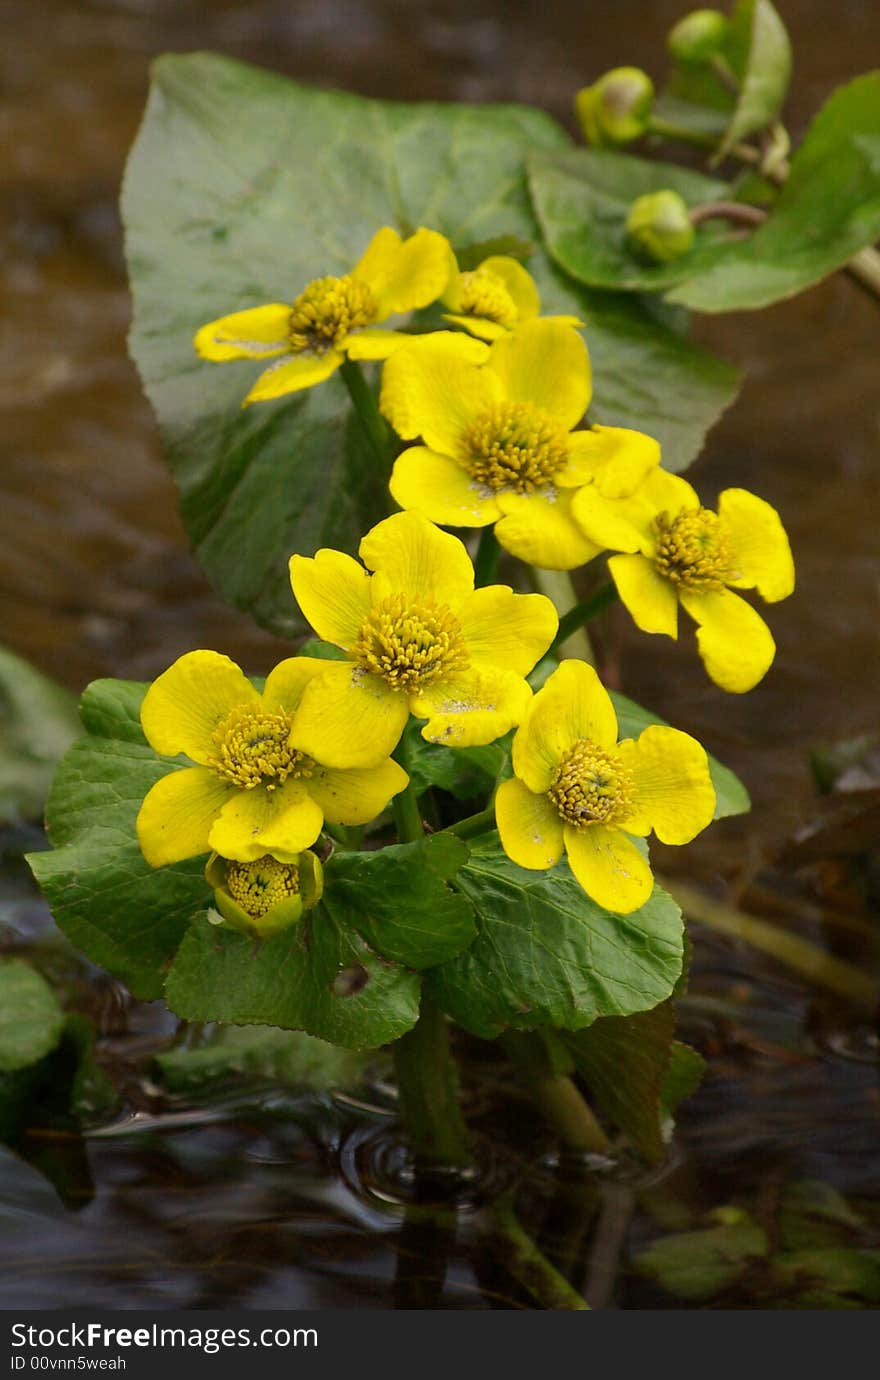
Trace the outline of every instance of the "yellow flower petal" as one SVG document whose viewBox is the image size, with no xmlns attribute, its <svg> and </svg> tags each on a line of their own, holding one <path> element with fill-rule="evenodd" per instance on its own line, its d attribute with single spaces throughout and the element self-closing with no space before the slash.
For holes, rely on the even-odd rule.
<svg viewBox="0 0 880 1380">
<path fill-rule="evenodd" d="M 143 855 L 152 867 L 160 867 L 209 852 L 210 827 L 235 789 L 221 780 L 207 767 L 193 767 L 171 772 L 162 778 L 150 789 L 141 806 L 136 823 L 137 836 Z"/>
<path fill-rule="evenodd" d="M 294 555 L 289 562 L 291 584 L 294 595 L 304 616 L 320 638 L 346 648 L 352 646 L 371 606 L 370 578 L 360 564 L 348 555 L 330 548 L 323 548 L 312 558 Z"/>
<path fill-rule="evenodd" d="M 491 342 L 498 339 L 507 333 L 507 328 L 494 321 L 486 318 L 448 313 L 443 313 L 443 319 L 470 332 L 481 340 Z"/>
<path fill-rule="evenodd" d="M 558 629 L 558 616 L 551 600 L 540 594 L 517 595 L 508 586 L 497 585 L 476 589 L 459 609 L 463 637 L 474 666 L 492 668 L 502 667 L 523 676 L 527 675 L 548 649 Z"/>
<path fill-rule="evenodd" d="M 506 669 L 479 667 L 463 672 L 452 680 L 428 688 L 410 700 L 411 711 L 417 717 L 429 720 L 422 730 L 422 736 L 428 741 L 454 747 L 483 745 L 494 741 L 520 722 L 527 710 L 533 694 L 525 680 Z"/>
<path fill-rule="evenodd" d="M 375 327 L 365 327 L 351 333 L 338 347 L 352 360 L 384 360 L 401 348 L 409 344 L 415 338 L 408 333 Z"/>
<path fill-rule="evenodd" d="M 627 552 L 641 551 L 648 555 L 655 549 L 655 539 L 652 524 L 657 514 L 665 510 L 674 514 L 683 509 L 696 509 L 701 506 L 696 492 L 684 479 L 655 466 L 631 495 L 615 499 L 604 496 L 598 484 L 587 485 L 575 492 L 572 509 L 574 518 L 585 534 L 601 548 Z"/>
<path fill-rule="evenodd" d="M 543 793 L 549 789 L 562 758 L 579 740 L 586 739 L 602 747 L 610 747 L 617 742 L 617 719 L 612 703 L 593 668 L 578 660 L 564 660 L 533 699 L 528 715 L 514 738 L 512 756 L 514 771 L 532 791 Z"/>
<path fill-rule="evenodd" d="M 240 705 L 259 701 L 258 692 L 236 664 L 227 657 L 214 651 L 198 650 L 184 655 L 156 679 L 146 693 L 141 710 L 141 721 L 144 733 L 151 747 L 162 755 L 173 756 L 183 753 L 203 765 L 213 754 L 212 734 L 231 710 Z"/>
<path fill-rule="evenodd" d="M 391 356 L 383 370 L 379 407 L 400 437 L 408 441 L 420 437 L 430 449 L 463 459 L 467 457 L 462 438 L 465 428 L 482 412 L 501 397 L 501 385 L 494 373 L 479 366 L 487 360 L 489 352 L 485 344 L 466 335 L 449 332 L 437 332 L 420 337 L 411 337 L 411 343 Z"/>
<path fill-rule="evenodd" d="M 366 768 L 332 769 L 317 764 L 307 782 L 309 793 L 322 810 L 326 820 L 333 824 L 350 825 L 367 824 L 381 814 L 393 796 L 406 788 L 409 779 L 407 773 L 390 758 L 375 767 Z"/>
<path fill-rule="evenodd" d="M 699 652 L 710 678 L 723 689 L 731 693 L 744 693 L 753 688 L 764 676 L 772 663 L 775 653 L 775 642 L 764 620 L 743 598 L 729 590 L 698 594 L 682 592 L 680 598 L 682 605 L 698 625 L 697 638 Z"/>
<path fill-rule="evenodd" d="M 627 740 L 619 745 L 618 752 L 622 763 L 632 775 L 634 790 L 632 814 L 622 822 L 628 832 L 645 836 L 653 829 L 659 839 L 666 844 L 686 844 L 706 827 L 714 816 L 716 800 L 705 750 L 693 737 L 672 728 L 658 725 L 645 729 L 637 741 Z"/>
<path fill-rule="evenodd" d="M 509 552 L 529 564 L 546 569 L 574 569 L 594 558 L 600 550 L 581 530 L 572 515 L 572 496 L 570 492 L 549 487 L 529 494 L 518 494 L 503 491 L 497 495 L 497 503 L 504 517 L 496 524 L 495 533 L 500 544 Z"/>
<path fill-rule="evenodd" d="M 507 290 L 517 309 L 520 322 L 536 317 L 540 310 L 540 298 L 537 287 L 532 277 L 519 261 L 509 256 L 495 255 L 483 260 L 477 268 L 485 270 L 501 280 Z"/>
<path fill-rule="evenodd" d="M 509 858 L 520 866 L 535 870 L 543 870 L 553 867 L 561 858 L 563 850 L 563 824 L 546 795 L 533 793 L 520 781 L 514 778 L 502 783 L 498 790 L 495 803 L 496 821 L 503 847 Z"/>
<path fill-rule="evenodd" d="M 787 597 L 793 592 L 795 584 L 794 564 L 787 535 L 777 512 L 770 504 L 750 492 L 740 489 L 728 489 L 720 494 L 718 508 L 720 527 L 737 565 L 738 577 L 727 582 L 736 588 L 755 588 L 767 602 L 776 602 Z"/>
<path fill-rule="evenodd" d="M 263 705 L 267 711 L 281 710 L 292 715 L 298 707 L 305 689 L 312 679 L 326 670 L 328 660 L 316 657 L 297 656 L 286 659 L 275 666 L 266 679 L 262 697 Z"/>
<path fill-rule="evenodd" d="M 378 304 L 377 319 L 382 320 L 394 313 L 408 312 L 428 305 L 439 298 L 445 289 L 450 274 L 450 252 L 448 240 L 437 232 L 422 228 L 404 240 L 389 226 L 377 232 L 351 276 L 368 284 Z"/>
<path fill-rule="evenodd" d="M 546 410 L 569 430 L 576 426 L 586 412 L 591 396 L 591 374 L 589 357 L 582 337 L 573 329 L 548 319 L 539 318 L 525 323 L 492 344 L 489 363 L 491 370 L 500 378 L 505 397 L 513 401 L 530 402 Z"/>
<path fill-rule="evenodd" d="M 564 836 L 569 865 L 577 880 L 587 894 L 604 909 L 620 914 L 629 914 L 638 909 L 649 899 L 653 889 L 653 878 L 650 867 L 635 844 L 618 829 L 597 825 L 579 829 L 565 825 Z"/>
<path fill-rule="evenodd" d="M 608 567 L 621 599 L 638 627 L 643 631 L 677 638 L 678 614 L 678 603 L 675 589 L 671 582 L 659 575 L 652 561 L 640 554 L 621 554 L 608 559 Z"/>
<path fill-rule="evenodd" d="M 243 862 L 254 861 L 268 853 L 283 861 L 296 861 L 299 854 L 317 839 L 323 823 L 322 811 L 309 797 L 306 783 L 300 780 L 288 780 L 281 788 L 271 791 L 258 787 L 248 791 L 236 791 L 223 807 L 210 832 L 210 846 L 223 857 Z"/>
<path fill-rule="evenodd" d="M 660 444 L 653 438 L 635 430 L 595 425 L 590 430 L 573 432 L 569 438 L 569 464 L 556 480 L 560 485 L 573 487 L 593 482 L 601 495 L 610 500 L 629 496 L 640 486 L 652 469 L 659 465 L 661 455 Z"/>
<path fill-rule="evenodd" d="M 350 661 L 336 662 L 327 661 L 324 673 L 313 678 L 307 686 L 294 719 L 291 740 L 294 746 L 327 767 L 339 768 L 376 766 L 389 756 L 396 746 L 409 715 L 407 697 L 404 693 L 392 691 L 380 677 L 365 673 Z"/>
<path fill-rule="evenodd" d="M 501 514 L 494 495 L 476 484 L 468 473 L 452 458 L 424 447 L 411 447 L 402 453 L 395 462 L 389 487 L 393 497 L 402 508 L 421 512 L 433 522 L 452 526 L 481 527 L 494 522 Z"/>
<path fill-rule="evenodd" d="M 466 549 L 459 539 L 439 529 L 418 512 L 401 512 L 377 524 L 360 542 L 359 553 L 366 567 L 373 572 L 373 603 L 394 593 L 402 593 L 421 600 L 430 599 L 456 608 L 473 590 L 473 568 Z"/>
<path fill-rule="evenodd" d="M 290 393 L 309 388 L 324 381 L 342 365 L 344 357 L 339 351 L 331 349 L 322 355 L 306 353 L 279 360 L 260 375 L 244 399 L 243 407 L 257 402 L 268 401 Z"/>
<path fill-rule="evenodd" d="M 216 361 L 244 358 L 265 358 L 286 353 L 290 351 L 289 324 L 291 309 L 290 305 L 274 303 L 233 313 L 208 323 L 200 328 L 194 339 L 194 346 L 201 357 Z"/>
</svg>

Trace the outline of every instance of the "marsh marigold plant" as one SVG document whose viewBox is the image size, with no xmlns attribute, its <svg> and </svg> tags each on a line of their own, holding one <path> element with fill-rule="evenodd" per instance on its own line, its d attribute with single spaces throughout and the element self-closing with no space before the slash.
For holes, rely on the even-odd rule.
<svg viewBox="0 0 880 1380">
<path fill-rule="evenodd" d="M 361 259 L 347 275 L 319 277 L 305 286 L 292 303 L 272 303 L 231 313 L 201 327 L 194 338 L 195 349 L 203 358 L 218 362 L 244 358 L 273 360 L 247 393 L 243 405 L 269 400 L 319 384 L 336 371 L 346 359 L 384 359 L 409 338 L 404 334 L 378 325 L 393 315 L 410 312 L 436 301 L 446 285 L 450 270 L 450 251 L 447 239 L 435 231 L 421 228 L 404 240 L 393 228 L 385 227 L 375 234 Z"/>
<path fill-rule="evenodd" d="M 565 852 L 572 871 L 585 892 L 603 908 L 626 915 L 644 904 L 654 887 L 649 863 L 631 836 L 645 837 L 653 831 L 664 844 L 687 844 L 713 819 L 715 799 L 706 752 L 694 738 L 675 729 L 659 725 L 646 728 L 638 738 L 619 742 L 616 713 L 592 666 L 568 659 L 547 679 L 514 737 L 512 757 L 514 777 L 501 784 L 496 799 L 496 816 L 502 844 L 509 857 L 522 867 L 538 870 L 553 868 Z"/>
<path fill-rule="evenodd" d="M 552 602 L 540 594 L 521 595 L 500 584 L 475 590 L 473 566 L 463 543 L 416 513 L 398 513 L 375 526 L 359 544 L 362 565 L 342 552 L 321 549 L 314 558 L 293 556 L 290 565 L 294 596 L 319 637 L 343 649 L 345 660 L 323 662 L 323 670 L 306 688 L 297 716 L 297 743 L 327 764 L 367 766 L 381 760 L 395 748 L 410 714 L 427 721 L 421 733 L 430 741 L 456 746 L 488 744 L 519 723 L 532 696 L 525 676 L 548 649 L 559 625 Z"/>
</svg>

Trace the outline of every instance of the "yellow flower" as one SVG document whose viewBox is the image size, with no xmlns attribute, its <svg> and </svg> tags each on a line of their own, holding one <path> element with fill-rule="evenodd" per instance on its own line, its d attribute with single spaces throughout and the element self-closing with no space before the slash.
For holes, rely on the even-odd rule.
<svg viewBox="0 0 880 1380">
<path fill-rule="evenodd" d="M 186 755 L 194 765 L 170 772 L 150 788 L 137 818 L 137 835 L 146 860 L 155 867 L 214 851 L 235 862 L 253 862 L 270 853 L 280 862 L 292 862 L 319 837 L 324 820 L 344 825 L 365 824 L 380 814 L 391 798 L 407 786 L 408 776 L 395 762 L 377 756 L 369 769 L 340 770 L 317 755 L 303 752 L 296 734 L 296 711 L 311 680 L 325 671 L 325 661 L 295 656 L 274 667 L 261 694 L 228 657 L 202 649 L 182 656 L 152 684 L 144 699 L 140 716 L 146 740 L 162 756 Z"/>
<path fill-rule="evenodd" d="M 408 441 L 420 436 L 425 444 L 406 449 L 395 462 L 390 488 L 400 507 L 421 512 L 436 523 L 479 528 L 494 523 L 500 545 L 528 563 L 551 569 L 572 569 L 593 558 L 599 549 L 572 520 L 572 496 L 578 487 L 593 483 L 610 496 L 631 493 L 660 458 L 660 448 L 653 439 L 633 431 L 599 426 L 574 432 L 591 399 L 590 361 L 582 338 L 570 327 L 548 318 L 532 320 L 486 346 L 473 340 L 468 355 L 461 352 L 462 337 L 442 332 L 417 338 L 387 361 L 383 372 L 381 408 L 400 436 Z"/>
<path fill-rule="evenodd" d="M 246 933 L 268 937 L 296 923 L 305 911 L 316 904 L 323 892 L 323 872 L 321 861 L 308 849 L 290 862 L 280 862 L 268 854 L 250 862 L 233 861 L 212 853 L 205 870 L 206 879 L 212 887 L 219 916 L 212 923 L 224 922 L 230 927 Z"/>
<path fill-rule="evenodd" d="M 657 469 L 631 497 L 612 502 L 600 494 L 584 490 L 574 498 L 574 515 L 585 534 L 599 545 L 623 553 L 609 559 L 609 569 L 622 599 L 640 630 L 678 637 L 678 602 L 697 623 L 698 650 L 711 679 L 728 692 L 741 693 L 752 689 L 768 671 L 775 654 L 775 643 L 765 621 L 734 589 L 755 589 L 768 603 L 782 600 L 794 591 L 794 565 L 788 540 L 777 511 L 765 501 L 743 489 L 728 489 L 720 495 L 717 513 L 702 507 L 694 489 L 682 478 Z"/>
<path fill-rule="evenodd" d="M 559 624 L 552 603 L 542 595 L 520 595 L 503 585 L 474 589 L 473 566 L 462 542 L 415 513 L 399 513 L 378 524 L 363 539 L 358 550 L 366 569 L 342 552 L 324 548 L 313 558 L 291 557 L 292 590 L 305 616 L 320 637 L 343 648 L 347 660 L 323 662 L 324 671 L 307 686 L 296 719 L 296 744 L 327 764 L 369 766 L 393 750 L 411 713 L 428 721 L 421 732 L 426 740 L 454 746 L 488 744 L 521 720 L 532 694 L 524 678 L 548 648 Z"/>
<path fill-rule="evenodd" d="M 484 340 L 492 341 L 539 315 L 540 299 L 537 287 L 532 277 L 516 259 L 501 255 L 487 257 L 473 270 L 461 272 L 452 254 L 450 278 L 441 300 L 449 310 L 444 318 Z M 576 317 L 561 316 L 545 318 L 575 327 L 582 324 Z"/>
<path fill-rule="evenodd" d="M 450 246 L 443 235 L 423 228 L 404 240 L 389 226 L 377 231 L 361 259 L 348 275 L 322 277 L 309 283 L 292 303 L 273 303 L 228 314 L 201 327 L 193 341 L 200 356 L 217 362 L 243 358 L 276 360 L 258 377 L 242 405 L 276 398 L 321 383 L 340 367 L 345 359 L 384 359 L 410 338 L 405 334 L 376 326 L 393 314 L 410 312 L 434 302 L 444 290 L 450 271 Z"/>
<path fill-rule="evenodd" d="M 619 742 L 614 706 L 592 667 L 578 661 L 565 660 L 534 697 L 529 712 L 514 737 L 512 760 L 515 776 L 501 785 L 496 798 L 496 818 L 503 847 L 510 858 L 522 867 L 541 871 L 554 866 L 566 852 L 573 874 L 590 897 L 607 910 L 627 915 L 645 903 L 653 888 L 652 870 L 630 835 L 646 837 L 652 830 L 664 844 L 685 844 L 710 823 L 716 804 L 705 751 L 691 736 L 666 726 L 650 726 L 636 739 Z"/>
</svg>

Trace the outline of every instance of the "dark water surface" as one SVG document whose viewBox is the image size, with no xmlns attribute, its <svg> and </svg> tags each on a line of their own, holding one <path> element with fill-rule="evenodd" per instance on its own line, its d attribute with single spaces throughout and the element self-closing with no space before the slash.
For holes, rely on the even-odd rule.
<svg viewBox="0 0 880 1380">
<path fill-rule="evenodd" d="M 148 61 L 161 51 L 212 48 L 313 82 L 385 97 L 533 101 L 568 123 L 572 92 L 610 65 L 633 61 L 660 75 L 662 35 L 684 6 L 662 3 L 334 0 L 319 4 L 260 0 L 0 0 L 2 26 L 0 389 L 5 457 L 0 482 L 0 640 L 75 690 L 100 674 L 150 678 L 192 645 L 214 646 L 259 670 L 288 649 L 227 608 L 209 591 L 186 545 L 150 413 L 125 352 L 128 306 L 116 205 L 121 169 L 145 102 Z M 59 1141 L 68 1206 L 32 1164 L 0 1149 L 0 1306 L 379 1306 L 409 1302 L 427 1287 L 430 1307 L 528 1306 L 483 1249 L 479 1208 L 463 1209 L 455 1243 L 418 1232 L 380 1182 L 393 1118 L 369 1088 L 369 1112 L 329 1098 L 278 1097 L 239 1111 L 240 1087 L 217 1105 L 166 1104 L 150 1086 L 142 1055 L 170 1039 L 171 1025 L 159 1009 L 134 1006 L 109 981 L 84 971 L 81 988 L 104 1029 L 103 1056 L 127 1087 L 118 1120 L 82 1145 Z M 815 744 L 877 730 L 880 369 L 877 308 L 841 276 L 767 312 L 699 321 L 698 337 L 745 370 L 743 394 L 713 433 L 694 476 L 708 496 L 732 482 L 762 493 L 782 511 L 798 559 L 798 595 L 770 612 L 780 654 L 765 683 L 746 697 L 725 697 L 704 678 L 690 640 L 656 649 L 621 617 L 614 629 L 616 672 L 627 691 L 694 733 L 745 777 L 756 805 L 751 816 L 719 826 L 662 865 L 786 924 L 862 966 L 876 959 L 869 922 L 849 894 L 831 904 L 813 876 L 779 866 L 780 849 L 818 810 L 807 758 Z M 525 1120 L 499 1129 L 492 1105 L 481 1111 L 499 1146 L 497 1172 L 520 1184 L 520 1210 L 596 1302 L 653 1307 L 659 1299 L 627 1269 L 627 1257 L 664 1228 L 695 1224 L 706 1210 L 734 1199 L 771 1220 L 786 1183 L 806 1177 L 832 1183 L 866 1207 L 879 1196 L 877 1050 L 862 1013 L 811 990 L 743 947 L 698 930 L 695 975 L 683 1029 L 712 1059 L 712 1072 L 685 1112 L 675 1158 L 651 1182 L 598 1176 L 589 1207 L 571 1214 L 565 1175 L 542 1157 L 542 1134 Z M 797 55 L 789 124 L 796 138 L 830 89 L 880 58 L 880 9 L 861 0 L 782 0 Z M 46 918 L 24 883 L 0 930 L 0 947 L 15 949 Z M 446 1273 L 442 1297 L 429 1281 Z M 758 1279 L 751 1300 L 765 1306 Z"/>
</svg>

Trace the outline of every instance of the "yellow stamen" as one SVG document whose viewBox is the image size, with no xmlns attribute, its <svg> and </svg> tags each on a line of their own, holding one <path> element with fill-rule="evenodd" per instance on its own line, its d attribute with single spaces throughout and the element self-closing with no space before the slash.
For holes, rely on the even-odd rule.
<svg viewBox="0 0 880 1380">
<path fill-rule="evenodd" d="M 462 314 L 469 315 L 492 321 L 506 328 L 516 325 L 519 315 L 517 307 L 506 285 L 499 276 L 484 268 L 461 273 L 460 283 L 461 297 L 458 311 Z"/>
<path fill-rule="evenodd" d="M 621 822 L 631 811 L 633 783 L 630 773 L 623 768 L 616 754 L 606 751 L 587 739 L 579 739 L 562 760 L 547 795 L 562 819 L 575 828 L 597 823 L 614 824 Z"/>
<path fill-rule="evenodd" d="M 682 510 L 674 518 L 664 511 L 655 517 L 653 527 L 657 541 L 654 562 L 659 573 L 671 581 L 695 592 L 701 592 L 722 589 L 733 575 L 731 554 L 720 529 L 718 516 L 710 510 L 702 508 L 695 510 Z"/>
<path fill-rule="evenodd" d="M 289 337 L 292 351 L 297 354 L 309 350 L 319 355 L 340 344 L 349 333 L 374 321 L 378 314 L 378 307 L 372 292 L 365 283 L 346 275 L 342 277 L 325 277 L 312 281 L 295 300 L 291 309 L 289 324 Z"/>
<path fill-rule="evenodd" d="M 531 403 L 505 401 L 494 404 L 481 414 L 466 428 L 463 439 L 469 454 L 466 466 L 476 482 L 494 492 L 507 488 L 519 493 L 529 493 L 550 483 L 567 461 L 566 431 L 546 411 Z"/>
<path fill-rule="evenodd" d="M 463 640 L 460 622 L 447 605 L 429 600 L 422 602 L 398 593 L 387 598 L 373 608 L 361 628 L 354 649 L 354 656 L 365 671 L 379 675 L 394 689 L 410 691 L 420 689 L 467 668 L 469 660 Z"/>
<path fill-rule="evenodd" d="M 248 915 L 255 919 L 262 917 L 279 903 L 300 892 L 298 866 L 280 863 L 268 854 L 255 861 L 246 863 L 230 861 L 227 865 L 226 886 L 229 894 Z"/>
<path fill-rule="evenodd" d="M 281 711 L 267 712 L 258 705 L 248 704 L 234 708 L 213 733 L 214 754 L 207 763 L 223 778 L 239 788 L 248 790 L 261 785 L 270 791 L 280 785 L 290 776 L 311 776 L 313 762 L 290 745 L 291 718 Z"/>
</svg>

